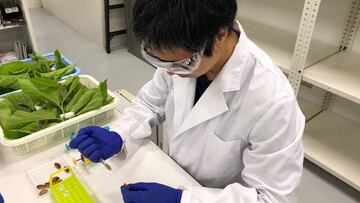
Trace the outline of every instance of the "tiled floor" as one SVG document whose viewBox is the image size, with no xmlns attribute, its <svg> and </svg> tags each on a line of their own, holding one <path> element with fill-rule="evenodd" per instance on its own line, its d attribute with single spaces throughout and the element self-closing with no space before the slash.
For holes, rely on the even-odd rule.
<svg viewBox="0 0 360 203">
<path fill-rule="evenodd" d="M 104 49 L 99 47 L 65 24 L 43 9 L 38 8 L 30 10 L 31 19 L 33 24 L 38 46 L 41 53 L 46 53 L 58 49 L 81 68 L 83 74 L 89 74 L 100 80 L 108 79 L 110 89 L 114 90 L 123 88 L 135 93 L 141 88 L 144 83 L 151 79 L 155 69 L 128 53 L 126 49 L 115 50 L 109 55 L 105 53 Z M 310 162 L 306 161 L 304 165 L 304 172 L 302 182 L 300 189 L 299 202 L 304 203 L 360 203 L 360 193 L 340 181 L 322 170 Z"/>
</svg>

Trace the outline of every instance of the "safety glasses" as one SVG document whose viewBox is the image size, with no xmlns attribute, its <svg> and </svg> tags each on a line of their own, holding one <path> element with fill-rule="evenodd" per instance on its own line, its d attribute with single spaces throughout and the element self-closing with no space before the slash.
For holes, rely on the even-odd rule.
<svg viewBox="0 0 360 203">
<path fill-rule="evenodd" d="M 143 41 L 141 45 L 141 52 L 144 59 L 151 64 L 158 68 L 163 68 L 167 69 L 171 72 L 177 74 L 190 74 L 197 70 L 199 67 L 204 53 L 205 47 L 205 45 L 201 51 L 193 53 L 192 56 L 182 60 L 178 61 L 171 62 L 167 61 L 164 61 L 155 56 L 151 55 L 151 50 L 147 46 L 144 41 Z"/>
</svg>

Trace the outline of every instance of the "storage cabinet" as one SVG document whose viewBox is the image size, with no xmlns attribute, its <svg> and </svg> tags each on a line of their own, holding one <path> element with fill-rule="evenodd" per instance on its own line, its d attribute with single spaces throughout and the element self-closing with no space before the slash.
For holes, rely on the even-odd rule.
<svg viewBox="0 0 360 203">
<path fill-rule="evenodd" d="M 250 38 L 260 47 L 269 54 L 274 61 L 288 76 L 298 96 L 299 103 L 306 117 L 306 126 L 303 138 L 306 159 L 311 161 L 357 190 L 360 191 L 360 178 L 359 174 L 360 168 L 360 35 L 357 31 L 359 26 L 360 8 L 360 0 L 309 0 L 297 1 L 275 0 L 271 1 L 261 0 L 238 0 L 239 11 L 238 18 Z"/>
<path fill-rule="evenodd" d="M 29 33 L 26 20 L 25 18 L 25 22 L 20 24 L 4 25 L 0 24 L 0 55 L 9 52 L 13 52 L 14 50 L 15 42 L 20 42 L 27 46 L 26 47 L 27 52 L 31 52 L 32 50 L 32 45 L 30 41 Z M 24 10 L 22 6 L 21 1 L 18 1 L 18 6 L 22 9 L 18 12 L 22 12 Z M 6 0 L 0 0 L 0 4 L 2 5 L 5 1 Z M 18 56 L 20 59 L 24 57 L 22 56 Z"/>
<path fill-rule="evenodd" d="M 296 42 L 298 32 L 304 6 L 304 0 L 300 1 L 272 0 L 274 1 L 256 0 L 238 0 L 238 18 L 243 26 L 249 37 L 251 39 L 270 55 L 271 57 L 285 73 L 289 73 Z M 339 44 L 345 23 L 347 14 L 351 0 L 344 0 L 340 4 L 338 0 L 323 0 L 320 11 L 317 17 L 316 27 L 314 31 L 309 54 L 306 63 L 306 67 L 338 51 L 339 49 Z M 334 7 L 338 9 L 336 12 L 330 13 L 326 11 Z"/>
<path fill-rule="evenodd" d="M 328 1 L 322 1 L 319 12 L 328 13 L 343 13 L 342 10 L 346 10 L 346 20 L 342 25 L 338 24 L 332 25 L 343 29 L 341 37 L 337 42 L 338 50 L 308 67 L 305 67 L 302 77 L 304 81 L 324 90 L 320 113 L 307 122 L 303 138 L 306 158 L 340 179 L 354 188 L 360 191 L 360 177 L 358 172 L 360 171 L 360 70 L 359 55 L 356 50 L 358 46 L 353 42 L 360 37 L 357 33 L 359 20 L 360 2 L 357 0 L 345 2 L 349 9 L 344 8 L 342 3 L 337 2 L 338 7 L 336 6 L 321 8 Z M 322 26 L 326 22 L 316 22 L 315 28 Z M 324 36 L 331 30 L 322 30 Z M 317 40 L 313 36 L 312 41 Z M 332 20 L 327 23 L 332 24 Z M 310 50 L 309 57 L 312 54 Z"/>
</svg>

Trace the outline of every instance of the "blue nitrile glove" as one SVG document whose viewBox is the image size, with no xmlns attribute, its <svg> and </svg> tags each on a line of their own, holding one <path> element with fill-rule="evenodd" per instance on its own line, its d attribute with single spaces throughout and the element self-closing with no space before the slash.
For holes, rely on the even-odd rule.
<svg viewBox="0 0 360 203">
<path fill-rule="evenodd" d="M 121 137 L 118 133 L 104 129 L 100 127 L 96 126 L 91 126 L 80 129 L 78 134 L 70 143 L 70 148 L 78 148 L 82 155 L 88 158 L 94 162 L 99 162 L 101 158 L 105 160 L 116 154 L 120 151 L 123 141 Z"/>
<path fill-rule="evenodd" d="M 156 183 L 143 183 L 139 182 L 141 183 L 130 184 L 125 186 L 125 185 L 121 186 L 121 190 L 124 202 L 127 203 L 179 203 L 181 202 L 182 190 L 178 189 L 175 189 L 164 185 Z"/>
<path fill-rule="evenodd" d="M 0 203 L 4 203 L 4 200 L 0 192 Z"/>
</svg>

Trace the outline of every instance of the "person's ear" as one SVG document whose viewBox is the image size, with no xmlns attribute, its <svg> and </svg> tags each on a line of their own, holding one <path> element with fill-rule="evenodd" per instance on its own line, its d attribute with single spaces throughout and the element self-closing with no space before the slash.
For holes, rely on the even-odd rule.
<svg viewBox="0 0 360 203">
<path fill-rule="evenodd" d="M 215 37 L 214 45 L 215 47 L 219 47 L 220 48 L 224 46 L 229 34 L 229 30 L 228 27 L 224 27 L 220 28 L 220 29 L 218 33 Z"/>
</svg>

